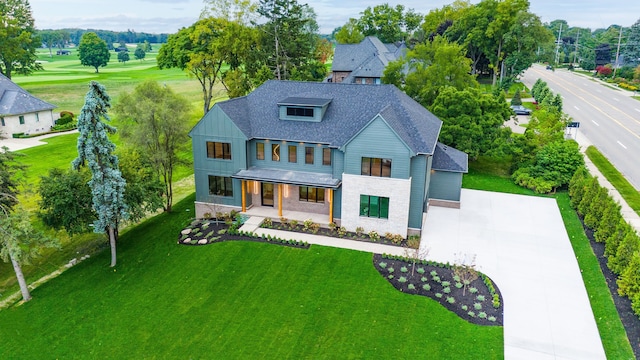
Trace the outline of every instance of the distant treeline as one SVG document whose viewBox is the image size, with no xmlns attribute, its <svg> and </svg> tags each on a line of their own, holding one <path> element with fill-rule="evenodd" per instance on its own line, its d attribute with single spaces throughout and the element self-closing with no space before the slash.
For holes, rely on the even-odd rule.
<svg viewBox="0 0 640 360">
<path fill-rule="evenodd" d="M 56 47 L 61 49 L 72 44 L 79 44 L 82 35 L 87 32 L 94 32 L 112 48 L 112 44 L 122 42 L 135 44 L 147 42 L 152 43 L 166 43 L 169 34 L 154 34 L 141 32 L 137 32 L 133 30 L 119 32 L 106 30 L 84 29 L 73 29 L 48 30 L 37 30 L 37 34 L 42 38 L 44 44 L 52 47 Z"/>
</svg>

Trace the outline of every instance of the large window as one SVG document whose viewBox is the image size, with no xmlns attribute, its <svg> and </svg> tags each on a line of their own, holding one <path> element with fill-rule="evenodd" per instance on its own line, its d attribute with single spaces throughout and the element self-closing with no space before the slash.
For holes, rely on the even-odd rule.
<svg viewBox="0 0 640 360">
<path fill-rule="evenodd" d="M 305 164 L 314 164 L 314 147 L 305 147 Z"/>
<path fill-rule="evenodd" d="M 391 159 L 373 158 L 363 157 L 361 165 L 361 175 L 375 176 L 384 177 L 391 177 Z"/>
<path fill-rule="evenodd" d="M 288 158 L 290 163 L 296 163 L 297 161 L 297 146 L 293 145 L 289 145 L 288 148 Z"/>
<path fill-rule="evenodd" d="M 389 198 L 383 197 L 364 195 L 360 195 L 360 216 L 370 217 L 375 218 L 381 218 L 388 219 L 389 202 Z"/>
<path fill-rule="evenodd" d="M 19 124 L 25 124 L 25 120 L 24 116 L 20 115 L 22 116 L 19 116 Z"/>
<path fill-rule="evenodd" d="M 287 116 L 293 116 L 308 117 L 312 117 L 314 116 L 314 112 L 313 108 L 295 107 L 287 107 Z"/>
<path fill-rule="evenodd" d="M 233 183 L 231 177 L 226 177 L 209 175 L 209 195 L 224 196 L 229 197 L 233 196 Z"/>
<path fill-rule="evenodd" d="M 207 142 L 207 157 L 209 158 L 220 159 L 231 160 L 231 143 L 215 142 Z"/>
<path fill-rule="evenodd" d="M 309 187 L 299 186 L 299 200 L 302 201 L 322 203 L 324 202 L 325 194 L 325 189 L 321 188 Z"/>
<path fill-rule="evenodd" d="M 280 144 L 272 144 L 271 159 L 273 161 L 279 162 L 280 160 Z"/>
<path fill-rule="evenodd" d="M 323 165 L 331 165 L 331 149 L 329 148 L 323 148 Z"/>
<path fill-rule="evenodd" d="M 265 159 L 264 148 L 264 143 L 259 142 L 257 143 L 256 144 L 256 159 L 259 160 L 263 160 Z"/>
</svg>

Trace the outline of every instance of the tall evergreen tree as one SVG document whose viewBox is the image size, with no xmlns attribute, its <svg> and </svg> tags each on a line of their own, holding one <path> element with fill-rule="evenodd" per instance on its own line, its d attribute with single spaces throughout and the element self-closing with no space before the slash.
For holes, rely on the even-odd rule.
<svg viewBox="0 0 640 360">
<path fill-rule="evenodd" d="M 117 130 L 104 122 L 110 120 L 107 114 L 110 104 L 110 98 L 103 86 L 95 81 L 91 81 L 88 92 L 85 98 L 85 103 L 78 118 L 78 130 L 80 134 L 77 141 L 78 157 L 71 163 L 75 169 L 87 165 L 92 173 L 92 177 L 88 184 L 92 188 L 93 206 L 99 218 L 94 223 L 94 232 L 99 233 L 104 232 L 108 234 L 111 250 L 111 267 L 116 266 L 116 241 L 119 222 L 127 218 L 127 207 L 124 201 L 125 181 L 119 169 L 117 156 L 113 154 L 115 146 L 108 137 L 108 133 L 114 134 Z"/>
</svg>

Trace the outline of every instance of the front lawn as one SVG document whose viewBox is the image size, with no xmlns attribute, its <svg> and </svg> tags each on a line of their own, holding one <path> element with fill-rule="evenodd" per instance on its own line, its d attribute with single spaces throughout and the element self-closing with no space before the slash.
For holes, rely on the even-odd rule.
<svg viewBox="0 0 640 360">
<path fill-rule="evenodd" d="M 418 358 L 426 356 L 439 359 L 502 359 L 503 353 L 503 327 L 471 325 L 429 298 L 400 293 L 393 288 L 373 267 L 371 254 L 314 245 L 307 250 L 254 242 L 225 242 L 202 246 L 177 245 L 178 234 L 191 220 L 194 196 L 175 205 L 173 213 L 161 215 L 121 235 L 117 269 L 108 268 L 109 252 L 104 252 L 80 264 L 34 291 L 34 299 L 29 303 L 0 311 L 0 358 L 41 358 L 43 354 L 50 358 L 391 358 Z"/>
</svg>

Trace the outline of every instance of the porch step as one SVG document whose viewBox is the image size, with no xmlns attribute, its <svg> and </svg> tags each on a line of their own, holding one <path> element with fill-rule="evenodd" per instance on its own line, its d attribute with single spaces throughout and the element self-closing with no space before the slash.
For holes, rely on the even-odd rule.
<svg viewBox="0 0 640 360">
<path fill-rule="evenodd" d="M 251 232 L 255 232 L 260 226 L 264 220 L 264 217 L 254 216 L 250 216 L 239 229 L 240 231 Z"/>
</svg>

